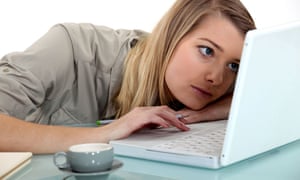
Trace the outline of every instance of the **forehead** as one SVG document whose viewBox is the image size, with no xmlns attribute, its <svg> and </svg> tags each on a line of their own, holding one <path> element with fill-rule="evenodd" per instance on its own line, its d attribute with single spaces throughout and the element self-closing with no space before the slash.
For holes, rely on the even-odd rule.
<svg viewBox="0 0 300 180">
<path fill-rule="evenodd" d="M 239 37 L 243 39 L 244 37 L 243 33 L 226 17 L 220 14 L 221 13 L 218 13 L 214 14 L 208 15 L 202 18 L 198 23 L 187 35 L 197 35 L 202 36 L 200 35 L 212 36 L 223 39 L 224 38 L 230 36 Z"/>
<path fill-rule="evenodd" d="M 204 17 L 193 29 L 193 30 L 188 33 L 183 39 L 195 40 L 203 38 L 208 39 L 213 42 L 217 44 L 225 50 L 223 51 L 234 52 L 239 58 L 241 53 L 243 45 L 244 39 L 244 35 L 229 19 L 225 17 L 220 14 L 214 14 Z"/>
</svg>

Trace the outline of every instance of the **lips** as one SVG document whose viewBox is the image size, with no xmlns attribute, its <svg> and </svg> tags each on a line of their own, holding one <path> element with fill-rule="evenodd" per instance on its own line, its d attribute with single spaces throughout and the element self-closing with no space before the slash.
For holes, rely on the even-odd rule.
<svg viewBox="0 0 300 180">
<path fill-rule="evenodd" d="M 209 92 L 198 87 L 191 85 L 192 88 L 197 95 L 204 98 L 208 98 L 212 97 L 212 94 Z"/>
</svg>

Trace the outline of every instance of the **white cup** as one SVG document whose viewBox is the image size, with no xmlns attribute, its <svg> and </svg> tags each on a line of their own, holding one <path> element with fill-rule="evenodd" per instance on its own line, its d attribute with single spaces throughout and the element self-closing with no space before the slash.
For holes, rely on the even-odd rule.
<svg viewBox="0 0 300 180">
<path fill-rule="evenodd" d="M 84 172 L 86 173 L 91 172 L 95 172 L 104 171 L 110 169 L 112 166 L 114 153 L 113 152 L 113 148 L 110 144 L 102 143 L 90 143 L 88 144 L 79 144 L 71 146 L 69 148 L 67 152 L 58 152 L 54 154 L 53 159 L 54 163 L 58 168 L 62 168 L 63 169 L 69 168 L 73 171 L 78 172 Z M 58 159 L 61 158 L 62 156 L 64 159 L 64 161 L 59 163 Z"/>
</svg>

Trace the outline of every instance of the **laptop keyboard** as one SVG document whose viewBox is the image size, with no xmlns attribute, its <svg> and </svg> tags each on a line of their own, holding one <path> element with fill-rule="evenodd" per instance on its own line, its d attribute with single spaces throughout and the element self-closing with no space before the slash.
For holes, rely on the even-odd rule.
<svg viewBox="0 0 300 180">
<path fill-rule="evenodd" d="M 173 140 L 159 144 L 154 146 L 151 150 L 181 154 L 200 155 L 219 155 L 221 154 L 225 133 L 226 125 L 225 127 L 223 123 L 213 127 L 209 127 L 203 126 L 205 127 L 201 128 L 195 132 Z"/>
</svg>

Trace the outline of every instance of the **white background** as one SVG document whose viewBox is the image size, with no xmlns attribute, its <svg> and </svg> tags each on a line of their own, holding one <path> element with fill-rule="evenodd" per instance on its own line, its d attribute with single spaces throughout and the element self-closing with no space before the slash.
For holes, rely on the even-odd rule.
<svg viewBox="0 0 300 180">
<path fill-rule="evenodd" d="M 52 26 L 57 23 L 68 22 L 84 22 L 109 26 L 113 28 L 133 28 L 142 29 L 150 32 L 160 18 L 176 0 L 0 0 L 0 57 L 12 51 L 21 51 L 30 45 L 41 36 Z M 258 28 L 262 28 L 293 21 L 300 20 L 300 14 L 298 10 L 300 7 L 300 0 L 242 0 L 254 18 Z"/>
</svg>

